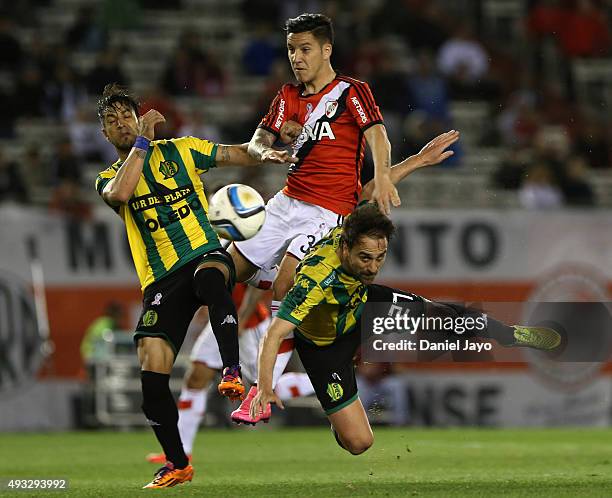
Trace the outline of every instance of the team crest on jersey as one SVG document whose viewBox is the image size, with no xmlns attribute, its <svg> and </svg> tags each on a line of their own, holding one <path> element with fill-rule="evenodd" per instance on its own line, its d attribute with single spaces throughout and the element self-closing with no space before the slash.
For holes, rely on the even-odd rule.
<svg viewBox="0 0 612 498">
<path fill-rule="evenodd" d="M 330 101 L 326 103 L 325 112 L 326 116 L 329 118 L 333 117 L 338 107 L 338 103 L 335 99 L 334 101 Z"/>
<path fill-rule="evenodd" d="M 174 161 L 168 160 L 160 162 L 159 171 L 164 175 L 164 179 L 168 179 L 176 175 L 179 169 L 179 165 Z"/>
</svg>

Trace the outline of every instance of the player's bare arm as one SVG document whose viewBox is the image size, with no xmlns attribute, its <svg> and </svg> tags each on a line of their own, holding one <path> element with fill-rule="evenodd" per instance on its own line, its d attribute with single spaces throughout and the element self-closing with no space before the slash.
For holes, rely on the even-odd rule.
<svg viewBox="0 0 612 498">
<path fill-rule="evenodd" d="M 253 166 L 260 165 L 263 163 L 248 153 L 248 143 L 236 145 L 219 145 L 216 152 L 215 158 L 217 166 Z"/>
<path fill-rule="evenodd" d="M 107 184 L 102 193 L 102 196 L 107 203 L 115 206 L 126 203 L 132 196 L 136 188 L 142 173 L 146 151 L 136 147 L 132 147 L 127 157 L 118 171 L 116 176 Z M 165 122 L 164 116 L 156 110 L 152 109 L 138 119 L 135 131 L 135 135 L 143 137 L 150 141 L 154 139 L 154 128 L 159 123 Z M 131 126 L 127 121 L 125 126 Z"/>
<path fill-rule="evenodd" d="M 258 362 L 258 392 L 251 405 L 250 410 L 250 414 L 254 419 L 257 414 L 261 413 L 268 403 L 274 403 L 280 408 L 284 408 L 282 402 L 273 391 L 272 385 L 273 371 L 279 348 L 282 342 L 295 328 L 294 324 L 286 320 L 276 317 L 272 322 L 268 330 L 261 343 Z"/>
<path fill-rule="evenodd" d="M 246 290 L 239 309 L 237 310 L 238 314 L 239 334 L 246 330 L 245 325 L 255 310 L 258 303 L 262 296 L 263 292 L 262 290 L 251 286 L 247 286 Z"/>
<path fill-rule="evenodd" d="M 460 138 L 460 133 L 455 130 L 451 130 L 434 138 L 423 147 L 419 153 L 409 157 L 397 164 L 392 166 L 390 173 L 391 182 L 396 185 L 406 177 L 415 171 L 423 167 L 439 164 L 455 153 L 446 149 L 454 143 Z M 368 200 L 373 198 L 373 194 L 375 183 L 373 179 L 362 188 L 361 200 Z"/>
<path fill-rule="evenodd" d="M 389 215 L 391 206 L 398 207 L 401 202 L 397 191 L 391 179 L 391 146 L 384 125 L 380 124 L 376 124 L 365 131 L 366 140 L 371 150 L 374 164 L 374 188 L 372 194 L 372 199 L 377 202 L 381 210 L 384 214 Z"/>
<path fill-rule="evenodd" d="M 282 164 L 287 163 L 294 163 L 298 162 L 298 159 L 292 156 L 288 151 L 282 150 L 277 150 L 272 147 L 277 137 L 272 133 L 262 128 L 258 128 L 255 132 L 248 146 L 248 152 L 252 157 L 261 162 Z"/>
</svg>

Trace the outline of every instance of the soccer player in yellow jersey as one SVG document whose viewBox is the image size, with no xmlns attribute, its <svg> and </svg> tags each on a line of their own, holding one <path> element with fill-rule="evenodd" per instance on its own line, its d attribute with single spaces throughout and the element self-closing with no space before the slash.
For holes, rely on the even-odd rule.
<svg viewBox="0 0 612 498">
<path fill-rule="evenodd" d="M 395 230 L 391 220 L 380 212 L 376 204 L 367 204 L 359 207 L 346 218 L 342 226 L 334 229 L 313 248 L 299 264 L 293 286 L 285 298 L 262 343 L 259 360 L 259 391 L 251 405 L 251 417 L 255 418 L 273 402 L 282 408 L 282 403 L 271 389 L 272 373 L 279 345 L 288 334 L 294 331 L 296 349 L 331 425 L 338 444 L 352 454 L 361 454 L 373 444 L 373 435 L 363 406 L 358 397 L 353 360 L 361 342 L 360 319 L 365 301 L 386 303 L 409 302 L 418 317 L 422 313 L 432 317 L 483 320 L 487 327 L 477 335 L 494 339 L 504 346 L 527 346 L 549 350 L 558 347 L 561 341 L 560 335 L 552 329 L 533 327 L 508 326 L 491 318 L 476 310 L 453 304 L 437 303 L 407 292 L 373 284 L 375 278 L 385 260 L 389 240 Z"/>
<path fill-rule="evenodd" d="M 139 117 L 138 103 L 124 88 L 112 83 L 106 86 L 98 105 L 98 114 L 104 135 L 117 151 L 118 161 L 99 174 L 96 180 L 96 189 L 103 199 L 125 222 L 130 247 L 143 292 L 143 310 L 134 334 L 140 363 L 143 399 L 142 409 L 169 460 L 146 487 L 167 487 L 191 480 L 193 471 L 183 450 L 177 426 L 178 412 L 169 387 L 169 377 L 176 355 L 184 340 L 188 325 L 200 305 L 208 305 L 211 324 L 219 347 L 224 369 L 219 391 L 230 398 L 240 397 L 244 391 L 240 375 L 237 313 L 231 294 L 235 278 L 235 269 L 231 258 L 222 247 L 207 218 L 207 202 L 199 175 L 216 166 L 234 165 L 251 166 L 261 163 L 247 155 L 247 145 L 219 145 L 203 139 L 188 137 L 154 141 L 154 126 L 166 120 L 157 110 L 151 110 Z"/>
</svg>

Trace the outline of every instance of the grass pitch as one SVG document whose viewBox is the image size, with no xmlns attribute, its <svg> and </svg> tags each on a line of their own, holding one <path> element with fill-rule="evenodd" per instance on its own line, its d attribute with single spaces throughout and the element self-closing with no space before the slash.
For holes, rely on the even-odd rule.
<svg viewBox="0 0 612 498">
<path fill-rule="evenodd" d="M 327 428 L 307 429 L 249 430 L 204 430 L 199 433 L 194 452 L 195 477 L 192 483 L 166 490 L 141 490 L 157 467 L 144 461 L 144 455 L 158 448 L 152 431 L 123 433 L 113 432 L 90 432 L 47 434 L 0 434 L 1 478 L 69 478 L 69 490 L 50 493 L 41 491 L 0 492 L 0 496 L 55 496 L 128 497 L 159 493 L 166 496 L 253 497 L 291 496 L 323 498 L 345 496 L 418 496 L 463 497 L 467 496 L 612 497 L 612 429 L 559 430 L 477 430 L 473 429 L 431 430 L 375 428 L 375 445 L 362 456 L 354 457 L 339 449 Z"/>
</svg>

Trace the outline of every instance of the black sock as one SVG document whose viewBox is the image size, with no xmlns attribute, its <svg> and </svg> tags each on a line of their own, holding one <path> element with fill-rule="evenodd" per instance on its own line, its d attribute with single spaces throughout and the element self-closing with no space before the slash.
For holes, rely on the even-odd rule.
<svg viewBox="0 0 612 498">
<path fill-rule="evenodd" d="M 211 326 L 216 339 L 224 367 L 239 365 L 238 321 L 235 304 L 225 282 L 224 274 L 216 268 L 204 268 L 197 271 L 194 277 L 194 287 L 196 295 L 201 303 L 208 306 Z"/>
<path fill-rule="evenodd" d="M 429 301 L 426 304 L 427 315 L 444 317 L 448 316 L 455 317 L 472 317 L 475 321 L 478 319 L 486 318 L 486 326 L 484 330 L 478 329 L 467 331 L 460 336 L 468 338 L 475 337 L 492 338 L 502 345 L 509 345 L 514 343 L 514 328 L 499 321 L 493 318 L 479 310 L 452 303 L 441 303 Z"/>
<path fill-rule="evenodd" d="M 163 449 L 167 459 L 172 462 L 175 468 L 182 469 L 188 465 L 188 460 L 184 452 L 178 429 L 178 409 L 169 387 L 170 375 L 147 371 L 141 371 L 141 378 L 143 398 L 142 409 L 157 438 Z"/>
</svg>

